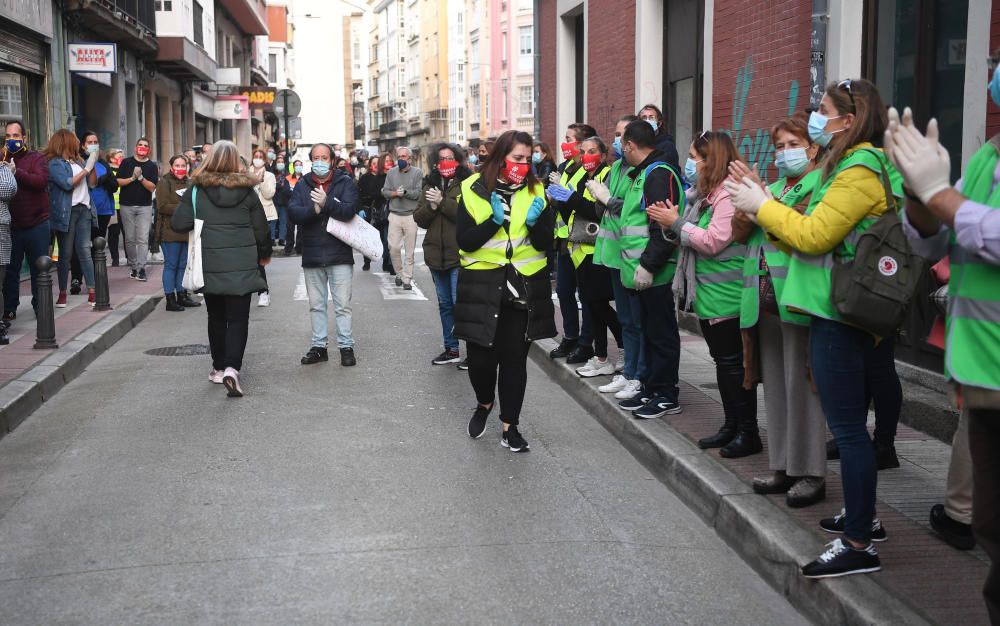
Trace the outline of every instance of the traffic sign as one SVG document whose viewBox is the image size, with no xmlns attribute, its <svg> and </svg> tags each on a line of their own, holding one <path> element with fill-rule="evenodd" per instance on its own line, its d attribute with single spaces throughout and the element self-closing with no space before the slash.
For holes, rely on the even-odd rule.
<svg viewBox="0 0 1000 626">
<path fill-rule="evenodd" d="M 301 112 L 301 100 L 297 93 L 289 89 L 278 90 L 275 95 L 274 104 L 274 111 L 278 116 L 293 117 L 298 116 Z"/>
</svg>

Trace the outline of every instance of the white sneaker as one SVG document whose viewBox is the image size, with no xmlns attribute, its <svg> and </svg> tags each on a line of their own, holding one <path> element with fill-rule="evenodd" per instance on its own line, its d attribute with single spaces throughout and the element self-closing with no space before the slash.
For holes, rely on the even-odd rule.
<svg viewBox="0 0 1000 626">
<path fill-rule="evenodd" d="M 621 360 L 617 360 L 615 366 L 615 372 L 620 373 L 622 373 L 624 368 L 624 362 Z"/>
<path fill-rule="evenodd" d="M 610 383 L 598 387 L 598 391 L 602 393 L 615 393 L 622 390 L 626 386 L 629 381 L 621 375 L 615 375 Z"/>
<path fill-rule="evenodd" d="M 631 398 L 640 392 L 642 385 L 639 380 L 627 380 L 625 387 L 623 389 L 616 393 L 614 397 L 618 399 L 627 399 Z"/>
<path fill-rule="evenodd" d="M 596 357 L 592 357 L 584 366 L 576 370 L 577 374 L 582 377 L 594 377 L 604 375 L 614 375 L 614 364 L 610 359 L 606 359 L 602 362 Z"/>
<path fill-rule="evenodd" d="M 224 380 L 224 370 L 217 370 L 213 369 L 209 375 L 209 381 L 214 384 L 223 384 Z"/>
<path fill-rule="evenodd" d="M 265 307 L 269 306 L 270 302 L 269 293 L 265 292 L 260 294 L 259 293 L 258 302 L 258 307 Z"/>
<path fill-rule="evenodd" d="M 233 368 L 227 367 L 224 372 L 223 383 L 227 390 L 227 397 L 243 397 L 243 392 L 240 383 L 240 379 L 239 372 Z"/>
</svg>

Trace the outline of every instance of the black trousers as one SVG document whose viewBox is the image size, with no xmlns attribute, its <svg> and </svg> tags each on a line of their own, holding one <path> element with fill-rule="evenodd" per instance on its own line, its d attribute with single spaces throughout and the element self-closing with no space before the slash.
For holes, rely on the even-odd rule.
<svg viewBox="0 0 1000 626">
<path fill-rule="evenodd" d="M 528 321 L 528 311 L 502 307 L 499 313 L 497 328 L 493 346 L 489 347 L 467 342 L 470 380 L 479 404 L 492 404 L 498 389 L 501 421 L 517 426 L 523 402 L 527 379 L 526 365 L 530 344 L 525 338 Z"/>
<path fill-rule="evenodd" d="M 622 334 L 621 325 L 618 319 L 617 314 L 608 301 L 600 300 L 582 302 L 583 307 L 589 308 L 594 347 L 594 355 L 605 359 L 608 355 L 608 331 L 610 331 L 620 349 L 623 350 Z"/>
<path fill-rule="evenodd" d="M 716 366 L 717 378 L 727 424 L 735 424 L 741 432 L 757 432 L 757 414 L 756 387 L 749 391 L 743 388 L 744 374 L 742 341 L 738 317 L 710 325 L 709 320 L 700 320 L 700 327 Z"/>
<path fill-rule="evenodd" d="M 675 311 L 672 287 L 669 283 L 664 285 L 654 286 L 644 290 L 630 292 L 638 294 L 640 319 L 643 336 L 646 364 L 646 379 L 642 381 L 645 389 L 649 394 L 666 396 L 677 402 L 679 398 L 679 386 L 680 337 Z"/>
<path fill-rule="evenodd" d="M 214 370 L 223 370 L 228 366 L 240 371 L 248 337 L 249 317 L 251 294 L 237 296 L 227 295 L 205 294 L 205 301 L 208 317 L 208 335 Z"/>
<path fill-rule="evenodd" d="M 973 529 L 978 543 L 991 559 L 991 566 L 983 589 L 984 597 L 992 624 L 1000 624 L 1000 453 L 1000 409 L 986 410 L 970 410 L 968 423 L 970 450 L 972 460 L 974 480 L 973 493 Z"/>
</svg>

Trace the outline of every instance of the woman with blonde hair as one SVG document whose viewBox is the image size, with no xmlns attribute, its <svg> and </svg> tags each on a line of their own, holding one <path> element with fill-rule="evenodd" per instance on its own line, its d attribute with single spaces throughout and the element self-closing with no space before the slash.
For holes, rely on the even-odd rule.
<svg viewBox="0 0 1000 626">
<path fill-rule="evenodd" d="M 205 220 L 201 237 L 205 300 L 208 316 L 208 332 L 213 365 L 209 378 L 211 382 L 226 385 L 229 397 L 240 397 L 244 394 L 239 380 L 248 334 L 251 294 L 267 289 L 267 284 L 258 268 L 270 262 L 272 245 L 265 213 L 255 189 L 260 180 L 244 171 L 237 148 L 231 141 L 219 141 L 195 173 L 171 220 L 172 229 L 180 234 L 193 231 L 195 219 Z"/>
</svg>

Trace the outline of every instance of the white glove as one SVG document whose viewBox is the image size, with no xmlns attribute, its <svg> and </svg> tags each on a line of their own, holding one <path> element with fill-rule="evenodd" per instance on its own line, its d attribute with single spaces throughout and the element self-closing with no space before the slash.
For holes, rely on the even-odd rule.
<svg viewBox="0 0 1000 626">
<path fill-rule="evenodd" d="M 311 191 L 310 196 L 314 204 L 314 209 L 317 214 L 320 213 L 326 202 L 327 196 L 326 192 L 320 187 L 316 187 Z"/>
<path fill-rule="evenodd" d="M 431 187 L 425 192 L 425 196 L 426 200 L 431 204 L 432 209 L 437 210 L 438 207 L 443 198 L 441 190 L 435 187 Z"/>
<path fill-rule="evenodd" d="M 607 205 L 611 197 L 609 188 L 604 184 L 598 181 L 590 180 L 584 185 L 589 192 L 597 201 L 603 205 Z"/>
<path fill-rule="evenodd" d="M 137 166 L 133 168 L 133 179 L 141 181 L 143 178 L 142 171 L 141 167 Z"/>
<path fill-rule="evenodd" d="M 98 157 L 98 153 L 94 152 L 89 154 L 85 164 L 84 168 L 88 173 L 93 171 Z"/>
<path fill-rule="evenodd" d="M 903 176 L 906 187 L 926 205 L 935 194 L 950 187 L 950 158 L 948 152 L 940 145 L 937 120 L 933 117 L 928 124 L 925 136 L 914 126 L 911 111 L 908 106 L 904 111 L 901 121 L 896 108 L 889 108 L 890 125 L 885 134 L 885 150 L 891 161 Z"/>
<path fill-rule="evenodd" d="M 633 279 L 636 290 L 641 291 L 651 287 L 653 282 L 653 275 L 640 264 L 636 269 Z"/>
<path fill-rule="evenodd" d="M 769 199 L 768 195 L 764 189 L 755 183 L 748 177 L 744 177 L 741 183 L 735 183 L 727 179 L 724 183 L 724 187 L 731 197 L 732 202 L 734 206 L 749 215 L 756 215 L 763 204 Z"/>
<path fill-rule="evenodd" d="M 554 171 L 549 175 L 548 179 L 551 184 L 560 184 L 561 179 L 561 175 L 558 171 Z"/>
</svg>

